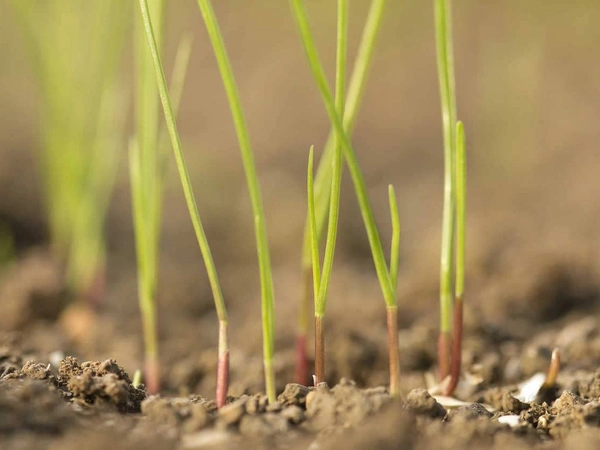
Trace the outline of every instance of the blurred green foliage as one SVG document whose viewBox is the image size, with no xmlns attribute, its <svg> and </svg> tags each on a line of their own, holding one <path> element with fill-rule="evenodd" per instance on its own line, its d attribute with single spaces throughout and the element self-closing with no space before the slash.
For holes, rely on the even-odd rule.
<svg viewBox="0 0 600 450">
<path fill-rule="evenodd" d="M 42 141 L 38 160 L 44 183 L 43 188 L 52 244 L 55 254 L 64 262 L 69 283 L 76 295 L 85 295 L 97 278 L 103 276 L 106 248 L 103 226 L 114 183 L 119 154 L 123 147 L 123 134 L 127 108 L 127 97 L 124 93 L 118 71 L 127 28 L 127 3 L 120 0 L 82 1 L 62 0 L 44 1 L 12 0 L 12 6 L 34 66 L 40 91 L 41 107 Z"/>
</svg>

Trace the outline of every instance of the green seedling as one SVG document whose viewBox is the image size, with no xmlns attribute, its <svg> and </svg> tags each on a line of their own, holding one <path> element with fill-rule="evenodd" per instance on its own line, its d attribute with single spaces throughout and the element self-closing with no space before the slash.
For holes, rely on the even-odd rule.
<svg viewBox="0 0 600 450">
<path fill-rule="evenodd" d="M 313 159 L 314 149 L 311 148 L 309 160 L 308 185 L 309 221 L 311 225 L 311 241 L 314 296 L 315 358 L 315 385 L 325 381 L 325 347 L 324 324 L 326 305 L 329 286 L 332 271 L 338 225 L 342 170 L 342 162 L 341 143 L 336 137 L 334 148 L 334 156 L 332 160 L 331 191 L 327 235 L 322 273 L 320 267 L 319 244 L 315 206 L 313 170 Z M 348 0 L 338 0 L 338 7 L 336 78 L 335 104 L 339 115 L 343 116 L 345 81 L 345 74 L 347 39 Z"/>
<path fill-rule="evenodd" d="M 168 153 L 168 136 L 165 129 L 159 126 L 160 120 L 160 106 L 151 56 L 148 50 L 142 20 L 137 20 L 136 40 L 136 123 L 137 127 L 135 139 L 130 143 L 130 177 L 131 183 L 138 270 L 138 293 L 144 331 L 146 384 L 149 393 L 159 392 L 160 378 L 156 308 L 156 299 L 161 221 L 164 177 L 167 165 L 165 158 Z M 181 98 L 191 51 L 191 36 L 182 39 L 178 49 L 173 70 L 170 89 L 174 110 L 177 112 Z M 164 0 L 153 0 L 151 14 L 157 30 L 157 43 L 161 41 L 163 22 Z"/>
<path fill-rule="evenodd" d="M 450 10 L 448 0 L 435 0 L 435 24 L 438 76 L 442 109 L 444 152 L 444 192 L 440 281 L 440 332 L 438 340 L 438 367 L 440 380 L 445 379 L 450 373 L 452 317 L 453 289 L 453 266 L 455 223 L 455 176 L 454 172 L 455 162 L 455 142 L 456 105 Z"/>
<path fill-rule="evenodd" d="M 343 122 L 344 128 L 348 134 L 352 132 L 366 84 L 366 79 L 372 60 L 375 44 L 381 25 L 386 0 L 373 0 L 370 7 L 360 42 L 344 105 Z M 297 383 L 303 384 L 307 382 L 308 374 L 307 339 L 309 327 L 312 269 L 310 222 L 307 216 L 304 234 L 302 264 L 302 291 L 300 299 L 298 328 L 296 340 L 296 369 L 295 378 Z M 314 183 L 317 238 L 321 241 L 326 222 L 330 209 L 332 182 L 332 166 L 336 148 L 335 131 L 332 127 L 327 140 L 317 170 Z"/>
<path fill-rule="evenodd" d="M 157 327 L 156 297 L 158 270 L 158 254 L 160 238 L 162 199 L 162 170 L 159 166 L 160 152 L 165 150 L 159 148 L 158 135 L 160 113 L 151 56 L 148 50 L 142 22 L 137 15 L 135 36 L 136 52 L 136 136 L 130 142 L 129 156 L 130 178 L 138 272 L 138 299 L 142 318 L 145 354 L 145 366 L 144 370 L 147 390 L 151 395 L 160 391 L 160 372 Z M 157 45 L 162 41 L 164 0 L 150 0 L 152 21 L 155 25 Z"/>
<path fill-rule="evenodd" d="M 41 94 L 42 151 L 39 159 L 53 254 L 64 264 L 68 284 L 75 297 L 93 304 L 102 296 L 106 250 L 103 226 L 115 179 L 118 156 L 123 145 L 122 141 L 127 109 L 117 70 L 126 31 L 126 15 L 119 0 L 74 3 L 67 0 L 37 3 L 13 0 L 12 5 L 18 25 L 22 30 L 38 77 Z"/>
<path fill-rule="evenodd" d="M 242 158 L 254 217 L 256 242 L 260 275 L 264 365 L 266 390 L 269 401 L 273 403 L 276 399 L 275 382 L 275 374 L 273 364 L 274 342 L 274 304 L 273 283 L 267 233 L 258 177 L 256 170 L 248 132 L 232 69 L 214 11 L 209 0 L 197 0 L 213 47 L 233 118 Z"/>
<path fill-rule="evenodd" d="M 135 370 L 132 382 L 132 386 L 136 388 L 137 390 L 142 383 L 142 374 L 141 370 L 137 369 Z"/>
<path fill-rule="evenodd" d="M 455 257 L 456 268 L 453 325 L 451 364 L 450 365 L 450 382 L 446 388 L 445 395 L 451 395 L 458 383 L 460 377 L 462 354 L 463 316 L 463 306 L 465 271 L 466 208 L 466 150 L 465 137 L 463 124 L 459 120 L 456 127 L 456 150 L 455 161 L 456 195 L 456 259 Z"/>
<path fill-rule="evenodd" d="M 450 0 L 436 0 L 434 5 L 438 77 L 440 90 L 444 143 L 444 197 L 440 281 L 440 332 L 438 340 L 438 365 L 440 381 L 450 378 L 444 390 L 444 395 L 451 395 L 458 383 L 461 369 L 463 323 L 463 305 L 465 270 L 466 208 L 466 157 L 464 128 L 461 122 L 457 122 L 451 8 Z"/>
<path fill-rule="evenodd" d="M 190 216 L 199 246 L 203 257 L 212 291 L 219 323 L 218 355 L 216 401 L 218 407 L 222 407 L 225 403 L 229 377 L 228 317 L 217 273 L 208 242 L 197 207 L 190 180 L 177 127 L 172 103 L 170 98 L 154 32 L 147 0 L 139 0 L 140 8 L 155 75 L 168 133 L 174 154 L 179 175 Z"/>
<path fill-rule="evenodd" d="M 294 17 L 296 21 L 308 62 L 319 89 L 329 117 L 335 131 L 336 139 L 341 143 L 345 160 L 350 172 L 361 211 L 362 218 L 365 226 L 377 274 L 383 294 L 388 315 L 397 318 L 397 305 L 395 289 L 386 262 L 378 231 L 367 194 L 363 177 L 352 145 L 347 133 L 345 132 L 342 118 L 338 113 L 334 100 L 329 89 L 326 77 L 318 56 L 302 0 L 291 0 L 291 5 Z M 395 363 L 394 372 L 390 374 L 391 385 L 390 390 L 393 396 L 400 396 L 399 381 L 399 367 Z M 398 348 L 390 348 L 390 355 L 397 360 Z M 397 343 L 397 338 L 395 338 L 391 344 Z"/>
</svg>

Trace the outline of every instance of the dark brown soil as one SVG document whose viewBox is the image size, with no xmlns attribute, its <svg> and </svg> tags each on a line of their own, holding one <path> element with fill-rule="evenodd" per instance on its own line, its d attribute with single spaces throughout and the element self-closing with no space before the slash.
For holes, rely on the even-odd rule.
<svg viewBox="0 0 600 450">
<path fill-rule="evenodd" d="M 404 400 L 393 401 L 385 387 L 362 388 L 344 377 L 330 389 L 325 383 L 316 388 L 287 383 L 275 403 L 269 404 L 265 395 L 258 393 L 229 398 L 226 406 L 218 411 L 213 400 L 196 395 L 178 396 L 147 396 L 144 387 L 135 388 L 125 370 L 113 359 L 80 363 L 73 356 L 51 362 L 38 354 L 26 352 L 18 334 L 6 333 L 0 337 L 0 435 L 5 448 L 78 448 L 83 445 L 101 449 L 106 445 L 121 448 L 232 448 L 317 448 L 321 449 L 464 448 L 523 448 L 558 449 L 592 448 L 600 442 L 600 371 L 596 371 L 592 349 L 600 347 L 600 326 L 589 317 L 574 318 L 554 327 L 554 342 L 562 342 L 563 360 L 572 361 L 573 355 L 588 354 L 589 360 L 577 356 L 576 363 L 564 364 L 556 386 L 540 393 L 533 403 L 524 403 L 514 398 L 518 390 L 516 382 L 539 369 L 545 369 L 549 360 L 548 349 L 538 344 L 545 332 L 519 344 L 505 336 L 501 339 L 492 331 L 478 330 L 469 334 L 466 356 L 467 370 L 478 383 L 462 383 L 457 395 L 470 403 L 456 408 L 445 408 L 423 388 L 406 389 Z M 429 336 L 435 331 L 417 327 L 404 333 L 413 355 L 404 357 L 405 387 L 418 380 L 425 361 L 432 361 Z M 350 335 L 349 342 L 366 353 L 371 346 Z M 515 415 L 513 426 L 502 423 L 500 417 Z M 180 382 L 173 368 L 167 367 L 177 381 L 167 378 L 167 383 Z M 382 355 L 370 355 L 376 362 Z M 207 372 L 201 378 L 211 377 Z"/>
</svg>

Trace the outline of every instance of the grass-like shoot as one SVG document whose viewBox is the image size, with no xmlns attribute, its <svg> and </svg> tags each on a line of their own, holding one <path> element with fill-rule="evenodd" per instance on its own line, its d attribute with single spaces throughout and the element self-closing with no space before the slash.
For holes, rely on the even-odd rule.
<svg viewBox="0 0 600 450">
<path fill-rule="evenodd" d="M 335 137 L 334 154 L 332 161 L 331 189 L 326 243 L 322 271 L 320 269 L 318 228 L 315 207 L 313 168 L 313 157 L 314 149 L 311 148 L 309 160 L 308 184 L 307 188 L 308 194 L 309 212 L 308 216 L 311 230 L 310 236 L 312 260 L 313 278 L 315 345 L 315 385 L 325 381 L 325 344 L 324 325 L 326 305 L 329 286 L 333 265 L 338 224 L 342 171 L 342 161 L 341 142 Z M 338 0 L 337 43 L 335 104 L 339 115 L 343 116 L 345 88 L 345 72 L 347 44 L 348 0 Z"/>
<path fill-rule="evenodd" d="M 455 178 L 454 174 L 455 158 L 455 135 L 456 107 L 450 9 L 448 0 L 434 0 L 437 65 L 442 111 L 444 151 L 444 191 L 440 280 L 440 332 L 438 340 L 438 367 L 440 380 L 446 379 L 450 372 L 452 316 L 453 290 L 453 268 L 455 225 Z"/>
<path fill-rule="evenodd" d="M 458 383 L 461 371 L 463 323 L 463 306 L 465 271 L 466 208 L 466 147 L 463 123 L 459 120 L 456 125 L 456 146 L 455 165 L 454 169 L 456 182 L 456 214 L 455 283 L 454 305 L 452 337 L 452 347 L 450 369 L 450 382 L 446 388 L 445 395 L 451 395 Z"/>
<path fill-rule="evenodd" d="M 218 356 L 216 397 L 217 406 L 221 408 L 225 403 L 229 377 L 228 317 L 216 269 L 208 242 L 197 207 L 190 180 L 177 127 L 172 105 L 154 32 L 147 0 L 139 0 L 140 8 L 157 84 L 169 136 L 173 150 L 180 179 L 193 226 L 206 268 L 214 300 L 219 323 Z"/>
<path fill-rule="evenodd" d="M 370 203 L 366 193 L 366 188 L 360 167 L 350 139 L 344 129 L 343 120 L 338 113 L 334 99 L 329 88 L 325 74 L 317 53 L 307 16 L 302 0 L 290 0 L 293 13 L 298 28 L 309 65 L 320 92 L 330 120 L 335 130 L 336 139 L 341 143 L 345 160 L 351 175 L 369 242 L 377 274 L 384 298 L 389 316 L 397 317 L 397 305 L 395 288 L 390 275 Z M 391 385 L 389 390 L 393 396 L 400 396 L 399 381 L 399 364 L 394 364 L 394 373 L 390 374 Z M 389 349 L 391 357 L 397 359 L 398 347 Z M 396 338 L 391 340 L 390 345 L 397 344 L 398 340 Z"/>
<path fill-rule="evenodd" d="M 372 60 L 376 39 L 379 33 L 385 8 L 385 0 L 373 0 L 370 7 L 360 41 L 356 59 L 348 87 L 345 104 L 343 110 L 343 123 L 345 131 L 351 135 L 366 84 L 366 80 Z M 296 366 L 295 379 L 297 383 L 303 384 L 307 382 L 308 374 L 307 337 L 309 329 L 310 306 L 311 302 L 312 260 L 311 247 L 311 225 L 307 216 L 304 233 L 302 259 L 302 287 L 299 308 L 296 342 Z M 322 156 L 319 162 L 314 183 L 315 208 L 317 239 L 321 241 L 330 209 L 330 204 L 332 184 L 332 166 L 336 148 L 335 131 L 332 127 L 325 144 Z"/>
<path fill-rule="evenodd" d="M 274 344 L 274 300 L 272 272 L 267 233 L 258 177 L 255 165 L 248 132 L 233 72 L 214 11 L 209 0 L 198 0 L 198 4 L 202 14 L 214 51 L 230 107 L 239 144 L 251 202 L 255 225 L 255 233 L 260 275 L 264 364 L 266 392 L 269 402 L 274 402 L 276 398 L 275 372 L 273 364 Z"/>
<path fill-rule="evenodd" d="M 440 332 L 438 340 L 438 366 L 440 381 L 450 377 L 443 394 L 450 396 L 458 384 L 461 368 L 463 321 L 463 310 L 466 225 L 466 166 L 465 137 L 463 124 L 457 120 L 452 29 L 451 0 L 436 0 L 434 5 L 438 79 L 440 92 L 443 128 L 444 152 L 444 195 L 440 281 Z"/>
<path fill-rule="evenodd" d="M 120 151 L 123 147 L 124 128 L 127 109 L 117 69 L 124 45 L 128 16 L 119 0 L 109 0 L 98 2 L 72 2 L 68 0 L 58 0 L 40 3 L 12 0 L 11 4 L 18 24 L 22 30 L 39 82 L 41 97 L 42 149 L 39 161 L 53 253 L 64 265 L 68 285 L 76 299 L 88 301 L 93 307 L 103 295 L 106 251 L 104 223 L 115 180 Z"/>
<path fill-rule="evenodd" d="M 137 16 L 135 37 L 136 51 L 136 136 L 130 141 L 129 158 L 130 178 L 138 271 L 138 294 L 144 334 L 145 359 L 145 376 L 148 393 L 158 393 L 160 385 L 160 374 L 157 329 L 156 299 L 164 177 L 166 170 L 166 157 L 169 144 L 166 130 L 160 126 L 160 103 L 157 91 L 152 59 L 147 45 L 145 32 L 141 19 Z M 171 97 L 173 101 L 174 110 L 177 111 L 181 98 L 191 51 L 191 37 L 183 38 L 179 46 L 171 79 Z M 157 46 L 162 41 L 163 13 L 165 6 L 164 0 L 151 0 L 151 15 L 156 32 Z"/>
</svg>

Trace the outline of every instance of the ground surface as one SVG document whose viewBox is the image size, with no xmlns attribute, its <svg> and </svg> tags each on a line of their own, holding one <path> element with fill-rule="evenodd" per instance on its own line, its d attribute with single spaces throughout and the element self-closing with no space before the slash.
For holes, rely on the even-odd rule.
<svg viewBox="0 0 600 450">
<path fill-rule="evenodd" d="M 293 384 L 293 350 L 300 282 L 299 262 L 305 211 L 305 177 L 308 146 L 325 141 L 329 124 L 311 79 L 287 9 L 265 1 L 234 12 L 223 0 L 216 7 L 238 78 L 260 174 L 275 272 L 277 379 L 280 402 L 266 406 L 263 396 L 259 289 L 250 208 L 237 146 L 225 98 L 194 1 L 171 14 L 169 48 L 173 51 L 182 31 L 193 29 L 197 38 L 179 122 L 195 190 L 222 282 L 231 322 L 231 406 L 219 414 L 214 408 L 217 326 L 210 292 L 174 168 L 170 169 L 167 185 L 159 294 L 163 394 L 152 399 L 130 385 L 134 373 L 143 363 L 126 163 L 119 175 L 107 227 L 109 247 L 106 288 L 95 315 L 71 305 L 57 265 L 48 254 L 48 239 L 38 172 L 34 171 L 38 142 L 35 87 L 13 24 L 3 23 L 0 76 L 0 222 L 14 234 L 18 259 L 0 270 L 0 448 L 30 449 L 123 448 L 335 448 L 466 448 L 559 449 L 594 448 L 600 446 L 600 255 L 598 158 L 600 93 L 597 88 L 600 11 L 594 1 L 578 0 L 547 8 L 547 2 L 506 2 L 492 6 L 478 2 L 454 2 L 459 115 L 466 123 L 469 156 L 467 265 L 464 369 L 478 384 L 458 390 L 460 399 L 485 405 L 447 412 L 424 394 L 426 374 L 435 372 L 443 158 L 431 9 L 429 2 L 414 2 L 390 7 L 354 139 L 385 246 L 390 237 L 386 195 L 388 182 L 396 186 L 402 226 L 399 290 L 399 324 L 405 405 L 387 398 L 385 313 L 355 197 L 347 175 L 343 187 L 339 239 L 327 313 L 327 379 L 333 388 L 311 391 Z M 560 347 L 563 363 L 556 387 L 528 406 L 512 400 L 518 383 L 547 368 L 552 348 Z M 308 2 L 324 59 L 332 63 L 333 8 L 318 10 L 317 2 Z M 366 5 L 355 3 L 351 47 L 355 49 Z M 497 417 L 511 412 L 521 416 L 515 428 L 500 424 Z M 277 24 L 257 30 L 256 22 Z"/>
</svg>

